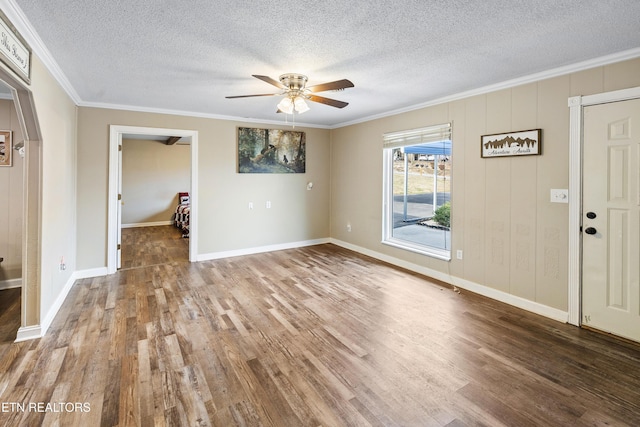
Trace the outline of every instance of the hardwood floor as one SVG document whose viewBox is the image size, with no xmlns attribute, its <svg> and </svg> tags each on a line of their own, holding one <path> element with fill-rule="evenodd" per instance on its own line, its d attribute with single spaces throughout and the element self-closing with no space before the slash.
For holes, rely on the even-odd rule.
<svg viewBox="0 0 640 427">
<path fill-rule="evenodd" d="M 21 323 L 21 288 L 13 288 L 0 291 L 0 359 L 11 347 L 11 345 L 16 338 L 17 332 Z M 0 402 L 2 402 L 1 397 Z"/>
<path fill-rule="evenodd" d="M 176 262 L 186 262 L 189 258 L 189 238 L 182 238 L 182 231 L 174 226 L 168 225 L 163 226 L 124 228 L 121 231 L 122 248 L 121 253 L 121 269 L 127 269 Z"/>
<path fill-rule="evenodd" d="M 1 425 L 122 426 L 503 426 L 640 426 L 640 346 L 549 320 L 464 291 L 458 293 L 447 286 L 330 244 L 191 264 L 184 260 L 126 269 L 110 276 L 77 281 L 45 338 L 16 344 L 0 359 L 0 407 L 13 410 L 0 410 Z M 15 408 L 16 404 L 43 404 L 42 411 Z M 45 404 L 62 402 L 71 404 L 47 412 Z"/>
</svg>

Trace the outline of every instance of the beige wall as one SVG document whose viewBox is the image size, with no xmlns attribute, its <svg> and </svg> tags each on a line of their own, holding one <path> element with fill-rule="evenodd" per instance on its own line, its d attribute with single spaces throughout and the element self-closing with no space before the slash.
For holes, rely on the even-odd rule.
<svg viewBox="0 0 640 427">
<path fill-rule="evenodd" d="M 188 192 L 190 187 L 190 146 L 181 144 L 167 145 L 160 141 L 132 139 L 123 139 L 122 160 L 122 225 L 137 225 L 148 223 L 167 222 L 171 220 L 178 202 L 178 192 Z"/>
<path fill-rule="evenodd" d="M 57 299 L 62 293 L 76 267 L 76 146 L 77 110 L 75 105 L 40 61 L 33 55 L 31 87 L 42 139 L 42 198 L 41 249 L 40 321 L 51 316 L 51 311 L 58 303 Z M 67 269 L 59 272 L 59 265 L 63 257 Z"/>
<path fill-rule="evenodd" d="M 568 188 L 569 117 L 568 100 L 569 96 L 584 95 L 640 86 L 640 58 L 620 63 L 542 81 L 333 130 L 331 137 L 331 236 L 336 239 L 377 253 L 421 266 L 560 310 L 567 310 L 568 205 L 550 203 L 550 188 Z M 381 244 L 382 204 L 382 133 L 422 127 L 446 122 L 453 122 L 452 250 L 463 250 L 464 259 L 446 262 Z M 543 128 L 543 155 L 529 157 L 480 159 L 480 135 L 533 128 Z M 351 223 L 352 231 L 347 233 L 346 223 Z"/>
<path fill-rule="evenodd" d="M 22 251 L 23 181 L 23 170 L 24 162 L 16 150 L 12 150 L 12 167 L 0 167 L 0 218 L 4 218 L 0 223 L 0 255 L 4 260 L 0 265 L 0 290 L 4 287 L 3 282 L 22 277 Z M 9 100 L 0 100 L 0 130 L 13 130 L 13 145 L 23 141 L 22 133 L 13 101 Z M 12 282 L 6 285 L 13 286 Z"/>
<path fill-rule="evenodd" d="M 328 130 L 295 128 L 307 132 L 307 172 L 303 174 L 240 174 L 236 172 L 237 153 L 236 130 L 238 126 L 264 127 L 247 123 L 190 117 L 81 107 L 78 114 L 78 195 L 77 218 L 78 240 L 78 270 L 106 267 L 107 258 L 107 208 L 109 125 L 120 125 L 195 130 L 199 132 L 198 180 L 199 184 L 199 207 L 198 254 L 209 254 L 325 238 L 329 236 L 329 175 L 330 143 Z M 306 191 L 307 181 L 314 181 L 313 191 Z M 266 200 L 272 201 L 272 209 L 265 209 Z M 283 124 L 282 126 L 268 125 L 272 128 L 291 129 Z M 248 202 L 254 202 L 254 210 L 248 210 Z"/>
</svg>

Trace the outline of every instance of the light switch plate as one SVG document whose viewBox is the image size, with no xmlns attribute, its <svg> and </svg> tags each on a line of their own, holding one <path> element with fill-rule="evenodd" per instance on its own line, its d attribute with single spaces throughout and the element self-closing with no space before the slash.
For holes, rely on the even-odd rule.
<svg viewBox="0 0 640 427">
<path fill-rule="evenodd" d="M 550 192 L 550 201 L 553 203 L 568 203 L 568 189 L 551 189 Z"/>
</svg>

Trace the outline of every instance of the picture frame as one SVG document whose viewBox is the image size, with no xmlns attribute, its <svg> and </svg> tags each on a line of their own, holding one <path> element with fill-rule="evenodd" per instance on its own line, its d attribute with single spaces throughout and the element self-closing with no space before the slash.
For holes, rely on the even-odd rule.
<svg viewBox="0 0 640 427">
<path fill-rule="evenodd" d="M 12 131 L 6 130 L 0 130 L 0 167 L 8 167 L 12 166 L 13 150 Z"/>
<path fill-rule="evenodd" d="M 238 127 L 238 173 L 306 173 L 306 136 L 305 132 L 289 130 L 257 128 Z"/>
<path fill-rule="evenodd" d="M 541 155 L 542 151 L 542 129 L 532 129 L 528 130 L 485 135 L 481 135 L 481 158 L 505 157 L 518 156 Z"/>
</svg>

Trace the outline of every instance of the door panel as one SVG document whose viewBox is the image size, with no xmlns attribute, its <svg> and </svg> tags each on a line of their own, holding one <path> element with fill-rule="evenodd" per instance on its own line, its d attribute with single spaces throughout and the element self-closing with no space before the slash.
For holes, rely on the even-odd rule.
<svg viewBox="0 0 640 427">
<path fill-rule="evenodd" d="M 640 146 L 640 137 L 632 132 L 633 126 L 640 129 L 640 99 L 586 107 L 584 113 L 583 202 L 583 240 L 582 324 L 640 342 Z"/>
</svg>

